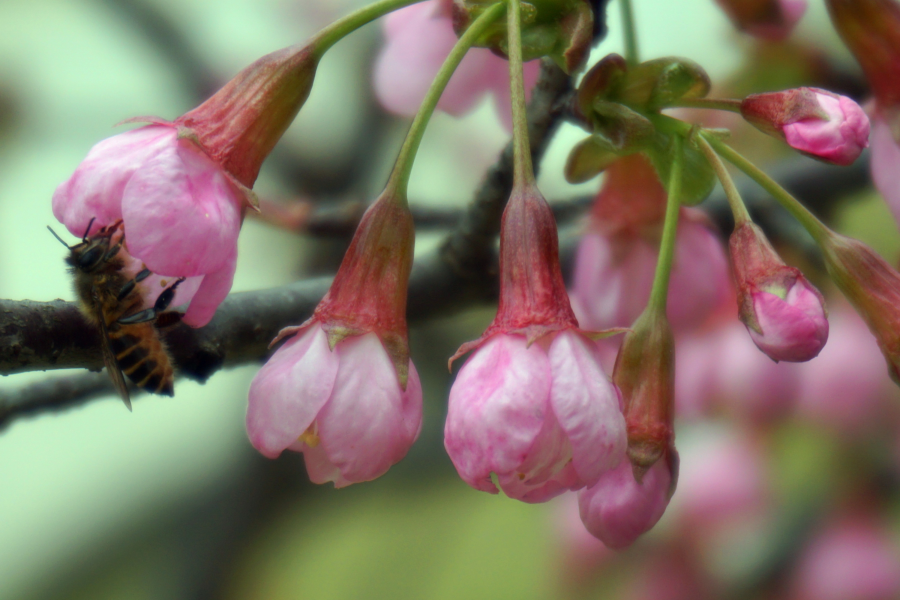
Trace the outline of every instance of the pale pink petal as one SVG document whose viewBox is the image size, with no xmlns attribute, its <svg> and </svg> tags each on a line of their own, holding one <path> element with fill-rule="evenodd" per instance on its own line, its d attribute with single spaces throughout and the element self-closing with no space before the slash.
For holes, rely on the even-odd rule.
<svg viewBox="0 0 900 600">
<path fill-rule="evenodd" d="M 335 349 L 340 361 L 331 398 L 321 411 L 318 420 L 318 433 L 329 460 L 339 468 L 346 481 L 357 482 L 372 480 L 385 473 L 388 468 L 403 458 L 414 441 L 419 427 L 413 430 L 412 423 L 421 420 L 421 387 L 415 370 L 411 368 L 406 391 L 401 390 L 395 368 L 376 333 L 347 338 L 339 343 Z"/>
<path fill-rule="evenodd" d="M 450 20 L 437 12 L 437 1 L 403 9 L 408 13 L 403 16 L 403 27 L 391 25 L 389 36 L 376 61 L 373 73 L 375 93 L 381 104 L 389 111 L 406 116 L 414 115 L 437 72 L 457 40 Z"/>
<path fill-rule="evenodd" d="M 342 488 L 350 485 L 354 482 L 349 481 L 343 477 L 338 467 L 331 462 L 324 448 L 321 443 L 312 448 L 302 442 L 298 441 L 288 449 L 303 453 L 308 476 L 311 482 L 318 484 L 323 484 L 333 481 L 335 488 Z"/>
<path fill-rule="evenodd" d="M 900 146 L 894 138 L 888 123 L 883 118 L 877 118 L 873 121 L 871 141 L 871 174 L 875 186 L 881 194 L 894 215 L 896 221 L 900 224 Z"/>
<path fill-rule="evenodd" d="M 236 256 L 232 253 L 232 258 L 218 270 L 203 276 L 195 294 L 190 299 L 190 304 L 183 318 L 184 322 L 192 327 L 201 327 L 209 323 L 218 307 L 228 294 L 232 286 L 236 267 Z M 187 279 L 182 285 L 186 285 L 191 279 Z M 231 252 L 236 253 L 236 247 Z M 175 300 L 179 300 L 178 293 Z M 180 285 L 177 291 L 181 291 Z"/>
<path fill-rule="evenodd" d="M 602 370 L 597 353 L 589 340 L 571 331 L 565 331 L 555 336 L 550 346 L 549 356 L 552 379 L 550 394 L 552 408 L 571 445 L 573 466 L 585 485 L 593 485 L 604 471 L 611 469 L 621 462 L 627 445 L 625 422 L 619 403 L 619 392 Z"/>
<path fill-rule="evenodd" d="M 267 457 L 274 458 L 296 441 L 313 422 L 322 407 L 330 397 L 338 369 L 338 357 L 330 351 L 325 334 L 319 325 L 314 325 L 288 339 L 259 371 L 251 384 L 246 422 L 249 438 L 254 447 Z"/>
<path fill-rule="evenodd" d="M 586 528 L 608 546 L 616 549 L 628 547 L 642 534 L 651 529 L 661 517 L 668 504 L 668 493 L 671 481 L 671 474 L 665 460 L 658 460 L 645 474 L 641 484 L 634 479 L 631 462 L 625 459 L 614 469 L 603 474 L 596 485 L 578 492 L 581 518 Z"/>
<path fill-rule="evenodd" d="M 496 493 L 496 489 L 489 477 L 490 473 L 512 473 L 520 466 L 544 424 L 544 419 L 549 411 L 550 375 L 549 360 L 538 344 L 526 347 L 525 339 L 519 336 L 496 335 L 474 352 L 461 369 L 450 391 L 445 433 L 445 447 L 461 477 L 476 489 Z"/>
<path fill-rule="evenodd" d="M 538 485 L 521 480 L 517 474 L 497 475 L 498 481 L 505 494 L 510 497 L 528 503 L 541 503 L 546 502 L 568 491 L 573 491 L 581 488 L 583 485 L 570 461 L 549 479 Z"/>
<path fill-rule="evenodd" d="M 125 186 L 122 209 L 126 225 L 126 239 L 130 253 L 144 261 L 152 272 L 171 276 L 195 276 L 218 271 L 232 260 L 241 223 L 241 208 L 243 200 L 220 168 L 190 141 L 180 140 L 144 163 L 134 174 Z"/>
<path fill-rule="evenodd" d="M 74 235 L 80 238 L 84 235 L 88 224 L 92 218 L 96 219 L 91 230 L 95 232 L 100 228 L 122 218 L 122 199 L 124 190 L 133 175 L 145 162 L 172 145 L 176 136 L 176 129 L 160 125 L 149 125 L 113 136 L 98 143 L 92 148 L 70 179 L 59 185 L 53 196 L 52 207 L 54 215 Z"/>
</svg>

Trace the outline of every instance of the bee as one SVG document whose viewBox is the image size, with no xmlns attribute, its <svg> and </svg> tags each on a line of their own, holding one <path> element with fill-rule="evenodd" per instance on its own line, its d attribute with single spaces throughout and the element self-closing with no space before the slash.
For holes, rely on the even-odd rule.
<svg viewBox="0 0 900 600">
<path fill-rule="evenodd" d="M 48 226 L 52 234 L 69 249 L 70 253 L 66 260 L 74 277 L 74 286 L 82 312 L 100 330 L 103 360 L 112 381 L 127 408 L 131 410 L 130 396 L 123 374 L 138 387 L 153 393 L 174 396 L 172 360 L 157 329 L 180 321 L 180 313 L 166 310 L 174 298 L 175 290 L 184 278 L 177 280 L 160 294 L 152 308 L 141 310 L 143 299 L 136 285 L 152 274 L 145 267 L 131 279 L 123 273 L 125 262 L 120 254 L 124 241 L 124 233 L 120 233 L 121 220 L 102 228 L 93 236 L 88 237 L 95 219 L 91 219 L 80 243 L 70 246 Z M 113 244 L 113 239 L 118 232 L 120 238 Z"/>
</svg>

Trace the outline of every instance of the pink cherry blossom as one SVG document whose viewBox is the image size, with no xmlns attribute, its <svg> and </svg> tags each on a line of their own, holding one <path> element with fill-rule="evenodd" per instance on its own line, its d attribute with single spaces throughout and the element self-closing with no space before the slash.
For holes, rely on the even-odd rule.
<svg viewBox="0 0 900 600">
<path fill-rule="evenodd" d="M 179 287 L 180 301 L 191 301 L 183 320 L 193 327 L 206 325 L 230 289 L 236 265 L 238 234 L 241 226 L 244 195 L 234 185 L 227 174 L 192 141 L 179 138 L 176 127 L 163 124 L 153 124 L 111 137 L 96 144 L 72 176 L 57 188 L 52 201 L 54 215 L 72 234 L 82 237 L 90 220 L 95 218 L 92 231 L 122 219 L 128 253 L 162 278 L 197 278 L 192 283 L 183 285 L 184 291 L 192 288 L 197 292 L 189 299 Z"/>
<path fill-rule="evenodd" d="M 611 548 L 621 549 L 630 545 L 641 535 L 653 527 L 664 513 L 669 501 L 673 476 L 672 467 L 666 459 L 660 459 L 644 474 L 641 482 L 636 481 L 631 463 L 626 457 L 616 468 L 603 474 L 597 483 L 578 492 L 581 518 L 587 530 Z"/>
<path fill-rule="evenodd" d="M 542 502 L 567 490 L 575 490 L 591 484 L 622 459 L 626 445 L 625 425 L 618 392 L 603 372 L 594 343 L 572 330 L 566 330 L 529 345 L 522 335 L 496 334 L 474 352 L 461 369 L 450 393 L 445 432 L 445 447 L 461 477 L 474 488 L 492 493 L 499 491 L 489 477 L 494 473 L 500 486 L 508 496 L 528 502 Z"/>
<path fill-rule="evenodd" d="M 801 151 L 839 165 L 851 165 L 869 144 L 870 123 L 868 118 L 860 106 L 850 98 L 814 89 L 819 106 L 825 117 L 806 118 L 785 125 L 783 131 L 788 144 Z"/>
<path fill-rule="evenodd" d="M 385 44 L 376 61 L 374 72 L 374 84 L 376 95 L 385 108 L 400 115 L 411 116 L 415 114 L 432 81 L 458 39 L 453 29 L 450 3 L 443 0 L 429 0 L 395 11 L 384 19 Z M 485 93 L 492 93 L 502 120 L 508 129 L 512 127 L 510 103 L 509 63 L 485 48 L 473 48 L 468 52 L 452 77 L 437 107 L 452 115 L 459 116 L 473 109 Z M 527 96 L 536 82 L 539 71 L 539 61 L 530 61 L 523 66 Z"/>
<path fill-rule="evenodd" d="M 401 388 L 394 364 L 375 333 L 348 337 L 337 343 L 333 350 L 329 349 L 327 335 L 320 324 L 315 322 L 289 339 L 260 370 L 251 384 L 247 417 L 247 428 L 251 443 L 266 456 L 274 458 L 286 449 L 303 453 L 309 477 L 315 483 L 334 482 L 335 488 L 378 478 L 404 456 L 419 434 L 422 420 L 422 389 L 416 370 L 410 360 L 406 390 Z"/>
<path fill-rule="evenodd" d="M 862 520 L 852 518 L 831 526 L 814 539 L 803 555 L 794 576 L 790 600 L 892 600 L 900 596 L 900 552 L 891 537 L 885 533 L 885 528 Z"/>
<path fill-rule="evenodd" d="M 625 232 L 610 235 L 593 231 L 584 235 L 577 250 L 570 298 L 579 321 L 585 328 L 596 330 L 630 326 L 645 307 L 650 294 L 658 255 L 658 240 L 635 233 Z M 674 328 L 681 330 L 695 327 L 729 297 L 729 279 L 727 259 L 720 240 L 695 211 L 683 209 L 677 232 L 674 261 L 668 296 L 668 314 Z"/>
</svg>

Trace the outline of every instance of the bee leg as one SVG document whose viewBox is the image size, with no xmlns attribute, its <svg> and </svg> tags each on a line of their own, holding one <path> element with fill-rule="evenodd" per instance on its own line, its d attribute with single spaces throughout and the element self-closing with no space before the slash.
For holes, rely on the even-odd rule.
<svg viewBox="0 0 900 600">
<path fill-rule="evenodd" d="M 160 294 L 155 303 L 153 308 L 147 309 L 126 317 L 120 318 L 117 322 L 124 325 L 142 323 L 152 321 L 169 306 L 174 298 L 176 288 L 184 281 L 184 278 L 180 278 L 173 284 L 167 288 Z"/>
<path fill-rule="evenodd" d="M 120 291 L 117 298 L 120 301 L 129 295 L 134 289 L 137 283 L 142 281 L 152 274 L 148 269 L 144 268 L 130 281 L 125 284 Z M 120 247 L 119 243 L 114 249 Z"/>
<path fill-rule="evenodd" d="M 110 248 L 104 255 L 100 263 L 105 263 L 115 256 L 120 250 L 122 246 L 122 242 L 121 241 Z"/>
</svg>

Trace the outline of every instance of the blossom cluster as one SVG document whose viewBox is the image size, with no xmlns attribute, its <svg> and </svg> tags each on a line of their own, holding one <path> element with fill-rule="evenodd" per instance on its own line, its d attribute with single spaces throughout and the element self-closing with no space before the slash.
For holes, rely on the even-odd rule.
<svg viewBox="0 0 900 600">
<path fill-rule="evenodd" d="M 251 444 L 271 459 L 288 450 L 303 453 L 310 480 L 340 487 L 377 478 L 406 455 L 422 426 L 422 385 L 409 353 L 405 299 L 413 262 L 414 226 L 405 191 L 416 147 L 434 104 L 456 116 L 472 108 L 485 92 L 491 92 L 516 143 L 514 183 L 499 229 L 499 304 L 495 319 L 480 338 L 462 346 L 454 359 L 470 352 L 449 393 L 444 445 L 462 480 L 475 489 L 538 503 L 576 491 L 583 525 L 610 548 L 626 547 L 660 520 L 676 488 L 680 458 L 675 446 L 674 416 L 692 376 L 676 369 L 675 354 L 711 316 L 733 306 L 758 352 L 740 365 L 811 361 L 825 349 L 830 330 L 824 297 L 797 268 L 787 265 L 748 213 L 721 159 L 729 160 L 759 182 L 796 216 L 821 246 L 828 271 L 872 331 L 894 377 L 900 379 L 900 275 L 866 245 L 834 233 L 722 140 L 721 133 L 675 119 L 661 111 L 679 107 L 726 109 L 805 155 L 836 165 L 851 165 L 869 144 L 869 117 L 853 99 L 808 86 L 723 100 L 709 99 L 710 81 L 700 65 L 677 57 L 644 61 L 610 54 L 586 72 L 572 99 L 571 116 L 590 134 L 570 153 L 565 175 L 574 183 L 605 173 L 575 259 L 571 291 L 564 285 L 554 215 L 534 181 L 524 119 L 524 100 L 538 78 L 538 58 L 547 56 L 571 73 L 582 67 L 589 50 L 593 15 L 585 1 L 534 9 L 525 24 L 501 28 L 489 6 L 431 0 L 412 6 L 386 0 L 385 46 L 374 69 L 375 92 L 387 110 L 406 115 L 420 111 L 385 190 L 363 216 L 328 293 L 305 323 L 283 330 L 271 344 L 278 347 L 251 383 L 246 423 Z M 334 27 L 309 43 L 271 53 L 249 66 L 203 104 L 173 121 L 146 117 L 149 124 L 98 143 L 53 197 L 53 213 L 74 234 L 120 221 L 129 254 L 157 277 L 185 278 L 174 303 L 186 307 L 183 320 L 191 327 L 206 326 L 229 291 L 235 273 L 237 240 L 246 211 L 259 209 L 252 188 L 262 164 L 307 99 L 321 54 L 334 42 Z M 894 75 L 900 54 L 900 9 L 888 2 L 884 12 L 897 22 L 883 45 L 893 52 L 890 64 L 860 59 L 876 94 L 873 177 L 891 203 L 900 203 L 895 179 L 900 155 L 894 136 L 898 94 Z M 742 31 L 766 38 L 784 38 L 803 13 L 805 1 L 718 2 Z M 831 1 L 836 23 L 857 57 L 869 57 L 873 39 L 859 34 L 870 15 L 838 0 Z M 696 208 L 719 180 L 736 218 L 727 251 L 706 215 Z M 460 43 L 484 46 L 457 56 Z M 444 67 L 455 59 L 459 65 L 451 79 Z M 690 402 L 701 403 L 702 391 L 694 388 Z M 610 374 L 606 357 L 617 354 Z"/>
</svg>

